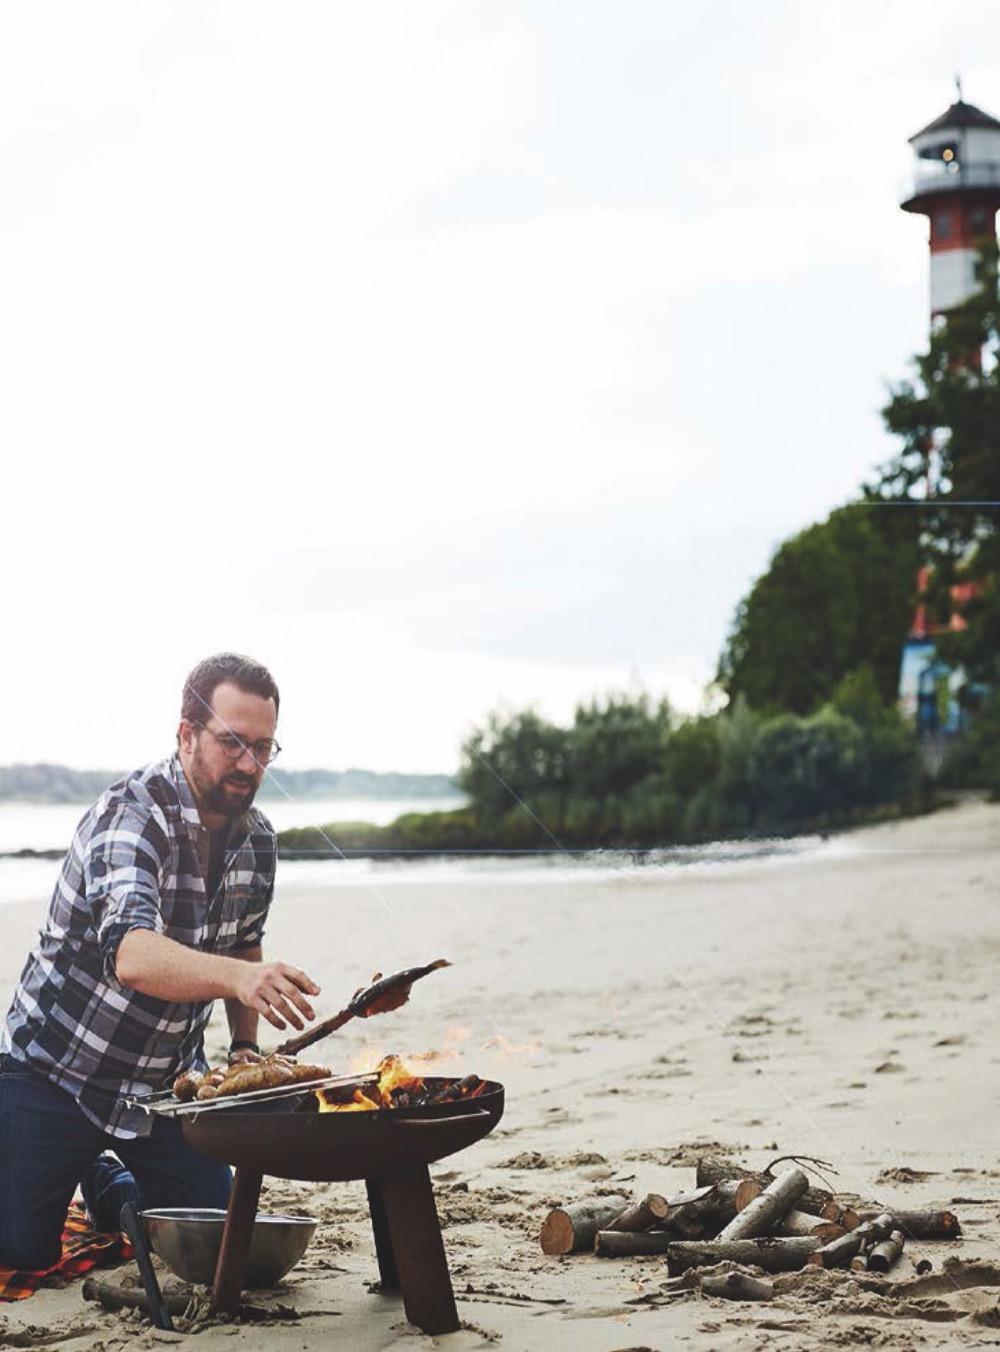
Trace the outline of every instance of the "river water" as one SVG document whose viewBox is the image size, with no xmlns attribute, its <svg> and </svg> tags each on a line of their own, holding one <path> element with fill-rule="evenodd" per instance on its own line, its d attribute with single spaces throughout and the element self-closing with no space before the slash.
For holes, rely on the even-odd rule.
<svg viewBox="0 0 1000 1352">
<path fill-rule="evenodd" d="M 596 851 L 592 853 L 545 851 L 505 857 L 489 853 L 466 852 L 447 857 L 435 853 L 429 857 L 340 859 L 332 849 L 315 858 L 279 861 L 279 884 L 303 888 L 375 884 L 377 889 L 400 883 L 436 884 L 457 879 L 553 884 L 572 881 L 600 882 L 640 874 L 648 878 L 652 870 L 681 868 L 713 871 L 746 861 L 790 862 L 813 852 L 821 842 L 815 837 L 800 837 L 789 840 L 755 840 L 666 849 L 646 855 L 641 862 L 628 852 Z M 261 806 L 277 829 L 354 821 L 386 824 L 404 813 L 450 810 L 461 805 L 461 798 L 372 800 L 328 799 L 262 802 Z M 20 849 L 65 850 L 87 805 L 42 805 L 0 802 L 0 854 Z M 0 858 L 0 903 L 48 900 L 61 865 L 57 859 L 18 858 Z"/>
<path fill-rule="evenodd" d="M 260 806 L 277 830 L 339 822 L 366 822 L 383 825 L 406 813 L 450 810 L 462 805 L 462 798 L 425 798 L 414 799 L 310 799 L 261 801 Z M 0 803 L 0 855 L 23 849 L 42 851 L 65 850 L 89 804 L 40 804 L 6 801 Z M 54 860 L 0 858 L 0 903 L 49 894 L 60 865 Z"/>
</svg>

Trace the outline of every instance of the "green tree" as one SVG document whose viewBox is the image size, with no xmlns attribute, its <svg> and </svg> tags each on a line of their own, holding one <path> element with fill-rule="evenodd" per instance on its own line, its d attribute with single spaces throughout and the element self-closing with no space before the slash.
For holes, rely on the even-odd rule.
<svg viewBox="0 0 1000 1352">
<path fill-rule="evenodd" d="M 917 565 L 917 523 L 904 511 L 854 504 L 836 510 L 824 521 L 797 534 L 778 548 L 768 569 L 741 604 L 719 663 L 718 681 L 733 701 L 742 696 L 755 709 L 807 714 L 828 701 L 842 676 L 868 663 L 883 699 L 892 699 L 897 688 L 900 650 L 911 617 Z"/>
<path fill-rule="evenodd" d="M 864 734 L 852 720 L 828 708 L 804 719 L 787 713 L 769 720 L 762 728 L 755 745 L 750 768 L 751 787 L 759 826 L 780 829 L 804 820 L 841 814 L 862 801 L 868 775 Z"/>
<path fill-rule="evenodd" d="M 490 714 L 484 728 L 475 730 L 462 746 L 459 784 L 483 819 L 496 821 L 515 808 L 517 799 L 525 800 L 537 814 L 538 807 L 534 800 L 544 792 L 549 800 L 562 794 L 566 786 L 567 760 L 567 731 L 546 721 L 531 709 L 510 714 L 500 711 Z"/>
<path fill-rule="evenodd" d="M 568 780 L 573 796 L 587 798 L 609 793 L 621 794 L 662 767 L 672 722 L 669 704 L 664 700 L 654 705 L 645 693 L 637 696 L 613 695 L 577 707 L 568 738 Z"/>
<path fill-rule="evenodd" d="M 977 595 L 961 608 L 969 628 L 943 637 L 937 645 L 945 660 L 962 666 L 970 681 L 1000 682 L 1000 364 L 1000 296 L 998 292 L 998 253 L 995 241 L 982 251 L 979 267 L 980 289 L 966 304 L 950 312 L 933 331 L 927 351 L 914 359 L 914 377 L 894 386 L 883 414 L 887 428 L 902 440 L 900 451 L 883 466 L 869 493 L 871 499 L 910 505 L 904 510 L 915 518 L 919 529 L 921 561 L 931 567 L 933 581 L 928 600 L 933 618 L 946 619 L 952 607 L 950 589 L 959 580 L 977 583 Z"/>
<path fill-rule="evenodd" d="M 907 799 L 912 795 L 919 778 L 919 759 L 912 731 L 903 720 L 895 703 L 888 705 L 882 700 L 871 667 L 866 664 L 844 677 L 835 691 L 831 703 L 833 710 L 852 720 L 864 735 L 867 761 L 867 772 L 861 801 L 874 804 Z"/>
</svg>

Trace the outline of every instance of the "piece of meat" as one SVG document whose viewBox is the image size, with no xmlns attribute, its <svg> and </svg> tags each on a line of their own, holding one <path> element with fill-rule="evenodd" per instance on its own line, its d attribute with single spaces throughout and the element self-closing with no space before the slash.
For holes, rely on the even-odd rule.
<svg viewBox="0 0 1000 1352">
<path fill-rule="evenodd" d="M 439 959 L 427 965 L 403 970 L 387 977 L 382 977 L 381 973 L 375 973 L 372 984 L 354 994 L 346 1010 L 353 1016 L 365 1018 L 399 1008 L 408 1000 L 413 983 L 434 971 L 452 965 L 447 960 Z"/>
<path fill-rule="evenodd" d="M 293 1065 L 289 1068 L 291 1072 L 291 1083 L 299 1083 L 331 1077 L 330 1067 L 315 1065 Z"/>
<path fill-rule="evenodd" d="M 187 1102 L 194 1099 L 200 1086 L 201 1077 L 186 1071 L 175 1079 L 172 1088 L 175 1097 L 182 1102 Z"/>
<path fill-rule="evenodd" d="M 293 1072 L 289 1066 L 273 1061 L 264 1061 L 256 1064 L 240 1066 L 236 1073 L 227 1076 L 219 1087 L 219 1096 L 229 1096 L 246 1092 L 278 1087 L 293 1082 Z"/>
</svg>

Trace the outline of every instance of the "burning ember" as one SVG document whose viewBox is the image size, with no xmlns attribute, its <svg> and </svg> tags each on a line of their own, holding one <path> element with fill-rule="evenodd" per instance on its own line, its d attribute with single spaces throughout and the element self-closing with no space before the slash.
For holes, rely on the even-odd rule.
<svg viewBox="0 0 1000 1352">
<path fill-rule="evenodd" d="M 324 1089 L 315 1091 L 320 1112 L 351 1112 L 414 1107 L 434 1103 L 443 1103 L 476 1097 L 485 1091 L 487 1083 L 474 1074 L 459 1080 L 438 1081 L 429 1085 L 423 1077 L 413 1074 L 396 1054 L 383 1057 L 376 1069 L 378 1080 L 352 1089 Z"/>
</svg>

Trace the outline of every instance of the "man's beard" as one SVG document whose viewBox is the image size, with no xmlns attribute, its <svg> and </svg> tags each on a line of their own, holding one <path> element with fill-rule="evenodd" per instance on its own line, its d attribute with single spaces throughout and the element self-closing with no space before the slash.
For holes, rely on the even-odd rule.
<svg viewBox="0 0 1000 1352">
<path fill-rule="evenodd" d="M 216 783 L 209 781 L 196 754 L 192 761 L 192 773 L 193 785 L 201 801 L 199 805 L 211 812 L 230 818 L 239 817 L 249 809 L 259 787 L 254 779 L 232 772 Z"/>
</svg>

